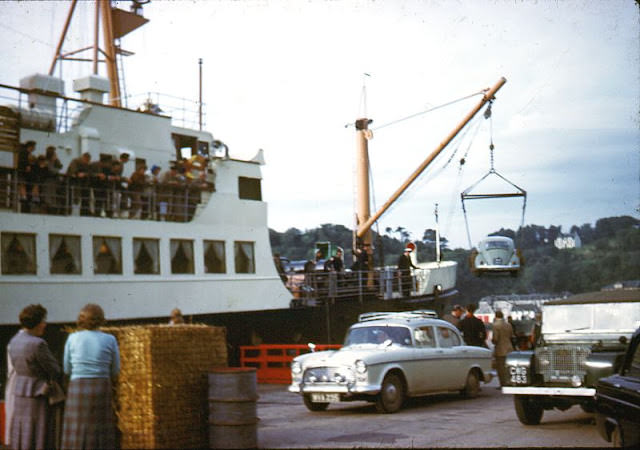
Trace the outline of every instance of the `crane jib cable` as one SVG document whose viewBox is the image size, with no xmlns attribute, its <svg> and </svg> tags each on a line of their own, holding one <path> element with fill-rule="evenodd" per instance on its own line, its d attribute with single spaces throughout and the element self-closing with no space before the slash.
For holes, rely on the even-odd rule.
<svg viewBox="0 0 640 450">
<path fill-rule="evenodd" d="M 469 246 L 469 248 L 473 248 L 468 221 L 467 213 L 465 205 L 465 200 L 491 199 L 502 198 L 506 198 L 523 197 L 523 202 L 522 213 L 520 227 L 521 230 L 524 226 L 527 192 L 498 173 L 492 168 L 491 170 L 475 183 L 461 193 L 461 200 L 463 213 Z M 469 192 L 490 175 L 494 174 L 512 186 L 516 188 L 516 192 L 506 193 L 490 193 L 470 194 Z"/>
</svg>

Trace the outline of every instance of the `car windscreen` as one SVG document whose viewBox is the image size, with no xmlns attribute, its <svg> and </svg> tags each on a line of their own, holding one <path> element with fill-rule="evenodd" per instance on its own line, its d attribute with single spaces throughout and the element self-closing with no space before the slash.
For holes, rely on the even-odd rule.
<svg viewBox="0 0 640 450">
<path fill-rule="evenodd" d="M 565 305 L 551 305 L 543 307 L 543 317 L 542 334 L 563 333 L 587 333 L 610 332 L 632 332 L 640 326 L 640 302 L 611 303 L 600 303 Z"/>
<path fill-rule="evenodd" d="M 406 346 L 411 345 L 410 331 L 407 327 L 393 326 L 369 326 L 367 327 L 359 327 L 350 329 L 346 337 L 344 345 L 345 346 L 364 344 L 381 344 L 390 339 L 393 343 Z"/>
<path fill-rule="evenodd" d="M 508 250 L 511 248 L 510 242 L 499 240 L 500 241 L 496 240 L 497 241 L 486 241 L 484 246 L 485 250 L 491 250 L 495 249 Z"/>
</svg>

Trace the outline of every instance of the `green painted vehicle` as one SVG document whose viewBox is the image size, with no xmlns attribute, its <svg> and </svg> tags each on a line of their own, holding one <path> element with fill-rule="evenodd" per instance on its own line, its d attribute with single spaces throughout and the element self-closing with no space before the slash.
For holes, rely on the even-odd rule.
<svg viewBox="0 0 640 450">
<path fill-rule="evenodd" d="M 627 346 L 634 332 L 640 325 L 640 289 L 612 289 L 576 295 L 565 299 L 544 303 L 541 334 L 534 350 L 512 352 L 505 358 L 509 376 L 508 385 L 503 386 L 502 393 L 514 395 L 514 405 L 519 421 L 526 425 L 540 424 L 544 411 L 555 408 L 565 410 L 574 405 L 580 405 L 585 411 L 592 412 L 595 404 L 596 383 L 599 379 L 610 375 L 617 371 L 622 363 Z"/>
</svg>

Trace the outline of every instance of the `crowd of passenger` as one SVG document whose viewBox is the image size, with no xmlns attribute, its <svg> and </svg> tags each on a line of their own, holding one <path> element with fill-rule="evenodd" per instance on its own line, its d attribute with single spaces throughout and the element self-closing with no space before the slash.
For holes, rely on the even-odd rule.
<svg viewBox="0 0 640 450">
<path fill-rule="evenodd" d="M 8 181 L 7 173 L 3 174 L 1 185 L 3 201 L 8 199 L 10 206 L 21 212 L 61 215 L 77 214 L 82 216 L 113 217 L 174 221 L 190 221 L 201 199 L 201 191 L 214 191 L 213 183 L 208 180 L 207 159 L 199 155 L 191 158 L 174 161 L 165 171 L 158 165 L 149 166 L 136 160 L 134 172 L 128 177 L 124 175 L 125 166 L 129 163 L 130 154 L 123 152 L 116 158 L 110 155 L 102 155 L 99 160 L 93 161 L 90 153 L 86 152 L 71 161 L 65 171 L 56 153 L 56 147 L 48 146 L 44 154 L 35 155 L 36 143 L 28 140 L 20 149 L 13 183 Z"/>
</svg>

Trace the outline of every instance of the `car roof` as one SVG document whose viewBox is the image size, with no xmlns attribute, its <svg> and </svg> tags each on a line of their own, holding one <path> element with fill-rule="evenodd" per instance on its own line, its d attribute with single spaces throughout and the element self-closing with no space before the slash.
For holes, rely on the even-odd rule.
<svg viewBox="0 0 640 450">
<path fill-rule="evenodd" d="M 553 300 L 546 302 L 543 306 L 579 304 L 608 303 L 640 302 L 640 289 L 612 289 L 610 290 L 604 290 L 595 292 L 591 292 L 574 295 L 564 299 Z"/>
<path fill-rule="evenodd" d="M 454 328 L 451 323 L 437 318 L 437 314 L 433 311 L 429 310 L 418 310 L 414 311 L 394 312 L 375 312 L 360 314 L 359 321 L 350 327 L 385 326 L 394 325 L 403 326 L 441 325 L 445 325 Z"/>
<path fill-rule="evenodd" d="M 479 242 L 494 241 L 509 241 L 513 242 L 513 239 L 509 237 L 503 236 L 488 236 L 483 239 Z"/>
</svg>

